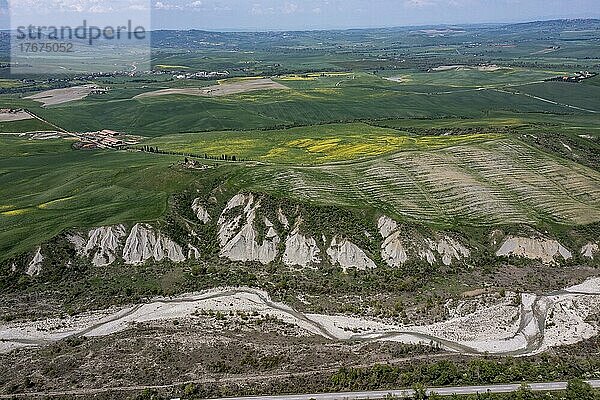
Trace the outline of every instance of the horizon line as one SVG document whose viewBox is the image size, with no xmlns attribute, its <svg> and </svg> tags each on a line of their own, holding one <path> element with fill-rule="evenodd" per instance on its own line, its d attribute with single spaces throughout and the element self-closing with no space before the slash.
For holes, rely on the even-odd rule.
<svg viewBox="0 0 600 400">
<path fill-rule="evenodd" d="M 259 33 L 282 32 L 313 32 L 367 30 L 388 29 L 413 28 L 426 27 L 471 26 L 491 26 L 495 25 L 500 26 L 514 25 L 532 23 L 554 22 L 561 21 L 600 21 L 600 17 L 592 17 L 586 18 L 582 17 L 574 18 L 565 18 L 556 18 L 512 21 L 497 21 L 469 23 L 445 23 L 423 24 L 388 25 L 364 27 L 357 26 L 353 27 L 312 28 L 302 29 L 278 29 L 276 28 L 270 29 L 232 28 L 225 28 L 205 29 L 192 27 L 186 28 L 162 28 L 152 29 L 147 32 L 168 32 L 195 31 L 217 33 Z M 11 28 L 8 29 L 0 28 L 0 32 L 11 32 L 15 30 Z"/>
</svg>

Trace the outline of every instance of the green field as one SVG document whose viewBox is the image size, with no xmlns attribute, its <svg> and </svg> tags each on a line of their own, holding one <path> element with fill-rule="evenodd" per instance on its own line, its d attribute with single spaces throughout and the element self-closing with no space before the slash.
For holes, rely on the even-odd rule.
<svg viewBox="0 0 600 400">
<path fill-rule="evenodd" d="M 22 133 L 44 131 L 51 131 L 55 130 L 53 127 L 47 124 L 36 119 L 27 119 L 29 120 L 24 120 L 5 122 L 0 122 L 0 133 Z"/>
<path fill-rule="evenodd" d="M 235 155 L 237 159 L 250 160 L 279 164 L 318 164 L 347 161 L 378 156 L 396 151 L 429 150 L 473 142 L 489 140 L 500 136 L 492 134 L 471 134 L 447 136 L 412 136 L 405 132 L 359 123 L 322 125 L 293 128 L 282 130 L 235 132 L 237 131 L 171 135 L 152 140 L 145 144 L 170 152 L 218 157 L 222 155 Z"/>
<path fill-rule="evenodd" d="M 148 153 L 103 151 L 85 152 L 71 150 L 70 141 L 60 140 L 41 141 L 5 136 L 0 138 L 0 195 L 1 248 L 5 257 L 24 251 L 68 228 L 154 220 L 164 214 L 169 196 L 222 171 L 228 171 L 227 186 L 231 191 L 252 190 L 312 203 L 384 211 L 400 219 L 447 227 L 456 225 L 535 224 L 548 222 L 571 225 L 587 224 L 600 220 L 600 172 L 542 152 L 504 134 L 466 134 L 447 136 L 415 136 L 392 129 L 355 123 L 317 126 L 275 131 L 220 132 L 167 136 L 148 142 L 164 150 L 199 153 L 235 155 L 262 163 L 230 163 L 210 172 L 186 171 L 172 165 L 184 157 Z"/>
<path fill-rule="evenodd" d="M 169 195 L 186 188 L 194 178 L 192 174 L 169 168 L 175 159 L 170 157 L 155 157 L 140 153 L 114 152 L 83 152 L 71 150 L 70 141 L 60 140 L 38 141 L 2 136 L 0 142 L 0 249 L 3 259 L 13 256 L 53 237 L 65 229 L 79 227 L 91 227 L 124 222 L 133 222 L 157 219 L 165 212 Z"/>
<path fill-rule="evenodd" d="M 346 121 L 400 118 L 485 118 L 492 113 L 543 113 L 581 115 L 587 112 L 512 93 L 515 89 L 500 76 L 497 80 L 483 74 L 480 83 L 472 77 L 471 71 L 456 71 L 454 75 L 464 73 L 463 79 L 481 85 L 511 89 L 505 91 L 476 89 L 453 79 L 436 79 L 434 83 L 423 80 L 407 84 L 388 81 L 372 74 L 360 73 L 353 80 L 345 76 L 333 76 L 317 77 L 313 80 L 278 80 L 291 90 L 254 92 L 215 98 L 175 95 L 134 99 L 137 94 L 169 87 L 207 86 L 206 82 L 195 83 L 176 81 L 159 81 L 151 84 L 139 82 L 109 84 L 112 89 L 107 95 L 95 95 L 82 100 L 45 108 L 30 100 L 23 100 L 13 94 L 2 101 L 7 106 L 27 108 L 63 128 L 72 131 L 85 131 L 112 129 L 138 135 L 155 137 L 178 133 L 230 130 L 270 129 L 286 126 L 299 126 Z M 549 83 L 542 86 L 553 88 L 559 100 L 569 95 L 571 104 L 599 109 L 597 100 L 589 100 L 595 96 L 594 85 L 576 85 L 566 94 L 559 83 Z M 544 94 L 552 98 L 553 94 L 544 89 Z M 435 72 L 427 75 L 435 76 L 446 73 Z M 529 76 L 518 78 L 528 82 Z M 535 88 L 540 85 L 531 85 L 526 89 Z"/>
<path fill-rule="evenodd" d="M 565 71 L 552 71 L 540 69 L 533 69 L 501 67 L 496 71 L 494 66 L 487 70 L 483 67 L 456 66 L 458 68 L 438 71 L 433 70 L 429 72 L 417 71 L 404 71 L 400 74 L 395 74 L 390 71 L 384 72 L 387 78 L 399 77 L 403 86 L 408 87 L 412 87 L 416 85 L 424 85 L 441 87 L 472 88 L 476 88 L 485 87 L 490 88 L 511 85 L 522 85 L 531 82 L 538 82 L 550 78 L 567 74 L 569 73 Z"/>
</svg>

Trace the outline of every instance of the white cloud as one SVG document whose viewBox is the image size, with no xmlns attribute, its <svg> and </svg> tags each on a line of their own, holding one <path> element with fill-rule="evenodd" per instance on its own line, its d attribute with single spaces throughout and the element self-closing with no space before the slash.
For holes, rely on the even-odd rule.
<svg viewBox="0 0 600 400">
<path fill-rule="evenodd" d="M 408 8 L 420 8 L 429 7 L 436 6 L 434 7 L 455 6 L 463 6 L 467 4 L 470 0 L 404 0 L 404 6 Z"/>
<path fill-rule="evenodd" d="M 431 5 L 435 3 L 431 0 L 405 0 L 404 5 L 407 7 L 423 7 Z"/>
<path fill-rule="evenodd" d="M 178 10 L 182 11 L 189 10 L 196 10 L 201 8 L 205 5 L 202 0 L 158 0 L 153 5 L 154 10 Z"/>
<path fill-rule="evenodd" d="M 168 10 L 172 9 L 172 5 L 166 4 L 161 1 L 156 1 L 153 6 L 154 9 L 161 10 Z"/>
<path fill-rule="evenodd" d="M 298 6 L 296 3 L 285 3 L 282 8 L 282 13 L 285 14 L 293 14 L 297 12 L 299 7 Z"/>
<path fill-rule="evenodd" d="M 271 1 L 264 1 L 262 2 L 257 2 L 253 3 L 250 12 L 253 15 L 278 15 L 276 14 L 290 15 L 298 13 L 303 11 L 303 8 L 295 2 L 286 2 L 282 4 L 278 1 L 275 2 Z"/>
</svg>

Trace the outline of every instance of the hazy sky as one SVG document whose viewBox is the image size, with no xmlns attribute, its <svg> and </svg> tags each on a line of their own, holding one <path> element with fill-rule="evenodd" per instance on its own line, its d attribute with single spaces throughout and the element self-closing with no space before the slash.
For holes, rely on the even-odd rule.
<svg viewBox="0 0 600 400">
<path fill-rule="evenodd" d="M 600 18 L 600 0 L 8 0 L 13 15 L 26 16 L 35 23 L 42 24 L 48 19 L 59 17 L 74 24 L 85 13 L 93 14 L 95 18 L 103 23 L 120 20 L 125 16 L 152 12 L 152 29 L 175 28 L 189 28 L 215 30 L 259 30 L 316 29 L 441 24 L 458 24 L 488 22 L 508 22 L 563 18 Z M 0 5 L 7 0 L 0 0 Z"/>
</svg>

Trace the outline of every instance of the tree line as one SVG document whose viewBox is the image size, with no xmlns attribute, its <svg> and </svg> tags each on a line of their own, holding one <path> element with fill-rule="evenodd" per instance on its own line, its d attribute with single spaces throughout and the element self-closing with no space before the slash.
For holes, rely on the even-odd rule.
<svg viewBox="0 0 600 400">
<path fill-rule="evenodd" d="M 140 151 L 149 153 L 169 155 L 173 155 L 186 157 L 186 163 L 189 161 L 187 157 L 191 158 L 222 161 L 236 162 L 249 161 L 248 159 L 244 159 L 237 156 L 236 155 L 224 154 L 217 156 L 210 155 L 206 153 L 202 154 L 189 153 L 163 150 L 157 147 L 145 145 L 141 147 L 136 147 L 133 149 Z"/>
</svg>

